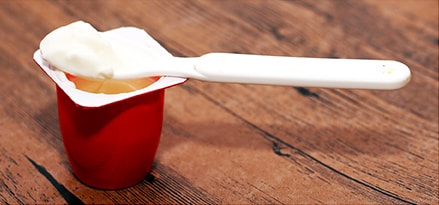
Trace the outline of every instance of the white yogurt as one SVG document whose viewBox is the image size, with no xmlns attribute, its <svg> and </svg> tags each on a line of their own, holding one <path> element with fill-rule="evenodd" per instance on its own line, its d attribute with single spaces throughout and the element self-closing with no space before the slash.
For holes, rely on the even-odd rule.
<svg viewBox="0 0 439 205">
<path fill-rule="evenodd" d="M 52 66 L 58 69 L 71 74 L 84 77 L 104 79 L 109 78 L 118 73 L 122 74 L 135 73 L 144 68 L 148 60 L 155 59 L 159 56 L 154 53 L 153 49 L 135 44 L 123 38 L 98 31 L 89 24 L 82 21 L 78 21 L 68 25 L 57 28 L 46 36 L 40 43 L 40 47 L 42 58 Z"/>
</svg>

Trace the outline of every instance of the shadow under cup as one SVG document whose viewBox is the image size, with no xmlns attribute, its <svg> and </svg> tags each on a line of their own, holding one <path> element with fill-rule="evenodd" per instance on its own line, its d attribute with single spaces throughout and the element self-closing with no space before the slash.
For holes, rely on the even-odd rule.
<svg viewBox="0 0 439 205">
<path fill-rule="evenodd" d="M 160 89 L 131 97 L 117 102 L 98 107 L 83 107 L 76 104 L 58 85 L 57 87 L 58 109 L 60 127 L 64 145 L 67 155 L 74 173 L 83 183 L 89 186 L 102 189 L 118 189 L 132 186 L 140 182 L 150 171 L 159 144 L 163 120 L 164 98 L 165 89 Z"/>
</svg>

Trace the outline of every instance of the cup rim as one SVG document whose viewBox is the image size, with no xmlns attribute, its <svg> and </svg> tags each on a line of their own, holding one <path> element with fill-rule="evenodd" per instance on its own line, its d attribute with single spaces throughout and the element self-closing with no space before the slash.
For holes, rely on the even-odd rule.
<svg viewBox="0 0 439 205">
<path fill-rule="evenodd" d="M 163 76 L 147 87 L 134 91 L 125 93 L 113 94 L 92 93 L 76 89 L 74 84 L 68 80 L 65 74 L 61 71 L 53 69 L 42 57 L 39 49 L 34 53 L 33 58 L 34 62 L 38 65 L 43 72 L 47 74 L 49 78 L 67 94 L 76 105 L 83 107 L 100 107 L 140 95 L 162 89 L 164 89 L 181 84 L 187 81 L 187 78 Z M 114 35 L 118 35 L 136 43 L 137 44 L 148 46 L 149 49 L 152 49 L 161 55 L 168 56 L 173 56 L 148 34 L 144 30 L 133 27 L 123 27 L 104 32 L 109 32 Z"/>
</svg>

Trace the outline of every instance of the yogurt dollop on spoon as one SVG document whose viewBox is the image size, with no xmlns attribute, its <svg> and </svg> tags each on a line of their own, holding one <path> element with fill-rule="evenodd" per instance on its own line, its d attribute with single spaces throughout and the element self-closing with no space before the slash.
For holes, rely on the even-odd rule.
<svg viewBox="0 0 439 205">
<path fill-rule="evenodd" d="M 409 82 L 411 74 L 409 68 L 400 62 L 389 60 L 343 59 L 315 58 L 258 55 L 223 53 L 209 53 L 199 57 L 165 57 L 157 55 L 145 46 L 134 44 L 122 38 L 118 38 L 96 30 L 88 23 L 78 21 L 54 30 L 41 41 L 40 48 L 42 56 L 50 65 L 70 74 L 87 78 L 104 79 L 132 79 L 153 76 L 170 76 L 192 78 L 208 81 L 234 83 L 242 83 L 295 86 L 365 89 L 397 89 L 403 87 Z"/>
<path fill-rule="evenodd" d="M 52 66 L 58 69 L 71 74 L 83 77 L 101 79 L 105 79 L 112 78 L 120 73 L 132 73 L 144 69 L 144 64 L 149 60 L 159 58 L 154 52 L 146 47 L 135 44 L 121 37 L 98 31 L 88 23 L 82 21 L 78 21 L 58 28 L 46 35 L 40 43 L 40 49 L 42 58 L 48 62 Z"/>
</svg>

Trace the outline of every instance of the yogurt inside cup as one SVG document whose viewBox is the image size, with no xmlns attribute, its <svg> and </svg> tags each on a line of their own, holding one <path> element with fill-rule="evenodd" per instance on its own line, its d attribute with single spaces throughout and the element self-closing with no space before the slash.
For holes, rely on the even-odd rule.
<svg viewBox="0 0 439 205">
<path fill-rule="evenodd" d="M 139 49 L 154 56 L 172 56 L 143 30 L 132 27 L 124 27 L 103 32 L 98 32 L 88 24 L 80 21 L 55 30 L 53 32 L 73 37 L 57 36 L 54 40 L 51 32 L 42 42 L 41 49 L 34 53 L 33 59 L 42 70 L 56 85 L 60 129 L 66 153 L 73 171 L 80 181 L 89 186 L 101 189 L 119 189 L 135 185 L 141 181 L 149 172 L 153 163 L 160 139 L 163 118 L 164 100 L 165 89 L 185 82 L 187 78 L 169 77 L 161 77 L 142 79 L 135 79 L 128 82 L 112 80 L 111 75 L 115 72 L 123 72 L 135 69 L 144 69 L 136 65 L 136 52 L 131 52 L 129 58 L 124 58 L 129 54 L 126 49 Z M 74 71 L 63 72 L 64 69 L 100 69 L 101 75 L 98 80 L 95 76 L 88 77 L 71 75 Z M 78 32 L 74 31 L 77 26 L 81 27 Z"/>
</svg>

